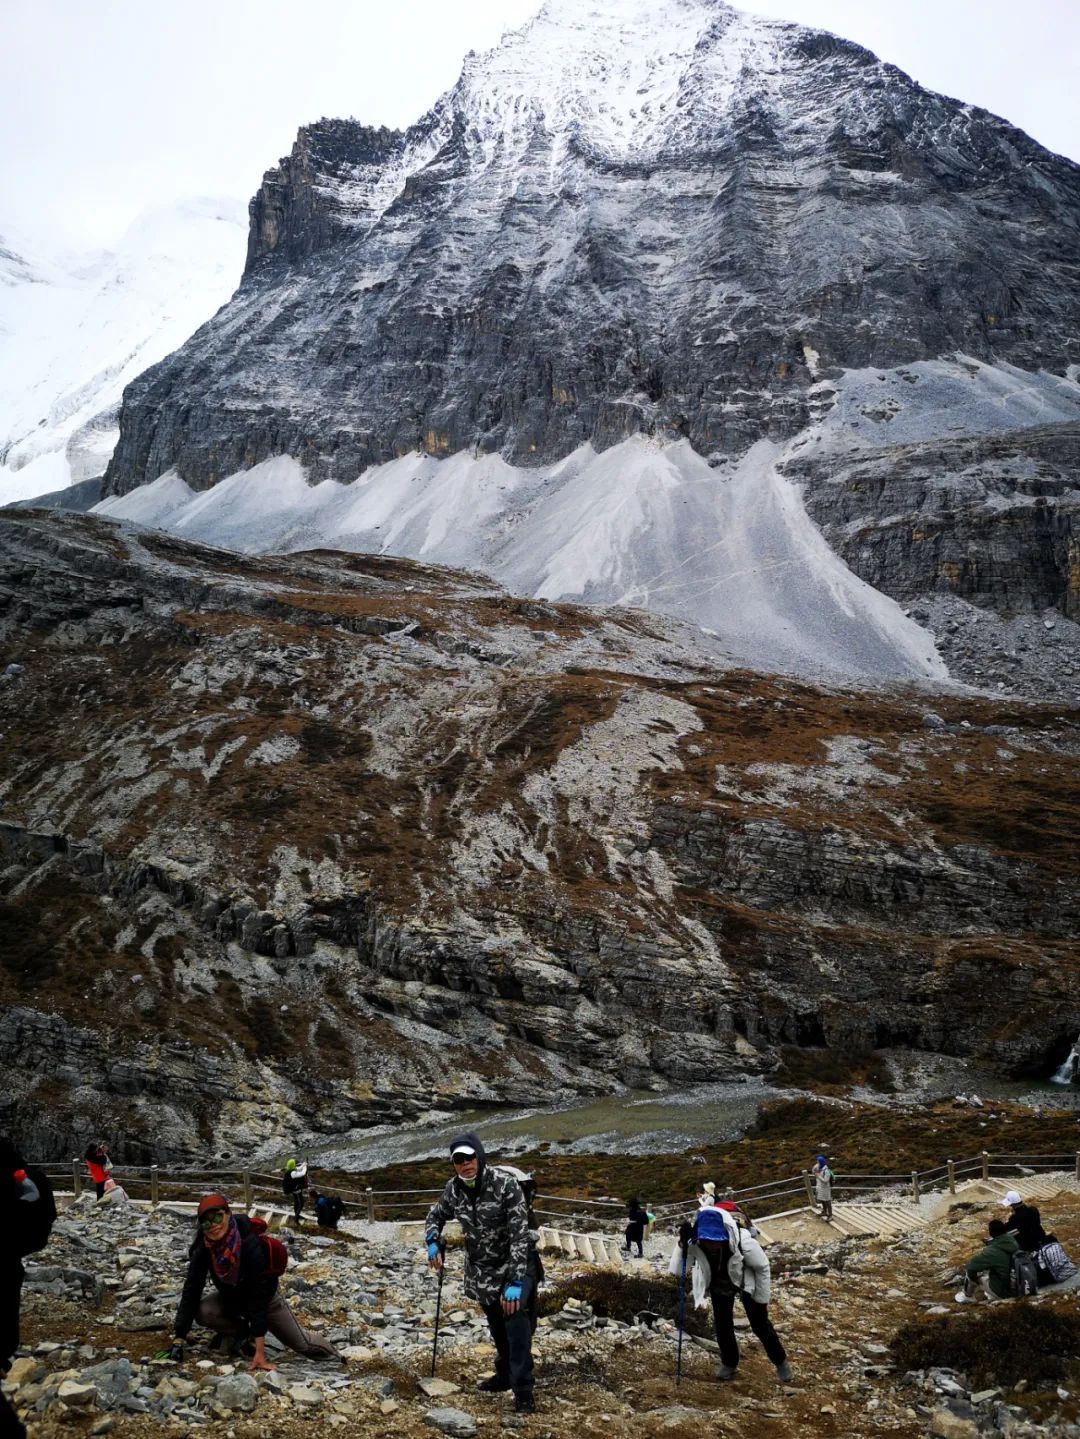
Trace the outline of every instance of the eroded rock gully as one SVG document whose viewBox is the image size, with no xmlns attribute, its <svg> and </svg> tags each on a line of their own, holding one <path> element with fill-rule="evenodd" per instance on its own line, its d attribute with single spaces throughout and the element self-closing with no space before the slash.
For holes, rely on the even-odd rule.
<svg viewBox="0 0 1080 1439">
<path fill-rule="evenodd" d="M 0 517 L 0 691 L 0 922 L 2 1121 L 56 1148 L 103 1123 L 130 1155 L 255 1154 L 307 1132 L 337 1132 L 433 1108 L 768 1070 L 781 1044 L 905 1045 L 979 1057 L 1005 1071 L 1039 1071 L 1079 1028 L 1076 713 L 1062 706 L 990 702 L 947 691 L 820 689 L 731 669 L 700 635 L 657 616 L 514 600 L 482 577 L 378 557 L 308 554 L 254 560 L 81 516 L 18 510 Z"/>
</svg>

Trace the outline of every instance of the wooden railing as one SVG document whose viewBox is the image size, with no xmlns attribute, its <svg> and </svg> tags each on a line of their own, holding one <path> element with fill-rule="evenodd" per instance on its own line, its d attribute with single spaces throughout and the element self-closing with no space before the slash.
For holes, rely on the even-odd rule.
<svg viewBox="0 0 1080 1439">
<path fill-rule="evenodd" d="M 917 1201 L 924 1193 L 946 1190 L 954 1193 L 959 1180 L 1018 1177 L 1040 1172 L 1071 1171 L 1080 1183 L 1080 1152 L 1052 1154 L 996 1154 L 985 1151 L 969 1158 L 948 1161 L 926 1170 L 887 1174 L 852 1172 L 834 1175 L 833 1199 L 854 1199 L 891 1190 L 900 1191 Z M 170 1201 L 192 1201 L 217 1189 L 246 1208 L 270 1204 L 288 1208 L 291 1201 L 283 1194 L 280 1174 L 256 1170 L 116 1165 L 111 1174 L 132 1198 L 147 1199 L 153 1204 Z M 353 1190 L 336 1185 L 326 1186 L 343 1201 L 345 1217 L 371 1222 L 379 1220 L 421 1221 L 441 1189 Z M 799 1174 L 753 1186 L 718 1191 L 718 1197 L 733 1199 L 752 1217 L 762 1219 L 782 1211 L 814 1205 L 814 1179 L 805 1169 Z M 585 1199 L 562 1195 L 537 1194 L 533 1210 L 540 1222 L 586 1220 L 595 1228 L 626 1224 L 626 1202 L 616 1199 Z M 87 1184 L 83 1161 L 76 1159 L 41 1164 L 56 1188 L 72 1190 L 77 1198 Z M 679 1220 L 695 1207 L 692 1197 L 683 1201 L 651 1205 L 658 1222 Z"/>
</svg>

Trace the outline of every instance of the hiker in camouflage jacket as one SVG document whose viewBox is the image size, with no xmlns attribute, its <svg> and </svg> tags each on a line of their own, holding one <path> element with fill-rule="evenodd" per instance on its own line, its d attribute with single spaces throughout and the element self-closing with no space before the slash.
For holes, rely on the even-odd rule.
<svg viewBox="0 0 1080 1439">
<path fill-rule="evenodd" d="M 482 1392 L 514 1391 L 516 1412 L 533 1413 L 532 1325 L 527 1307 L 534 1280 L 529 1271 L 528 1207 L 520 1184 L 511 1176 L 487 1165 L 484 1147 L 475 1134 L 466 1133 L 453 1140 L 450 1153 L 456 1172 L 427 1214 L 426 1239 L 430 1267 L 441 1271 L 444 1260 L 440 1239 L 444 1225 L 451 1219 L 458 1220 L 465 1240 L 464 1292 L 482 1305 L 497 1354 L 496 1373 L 477 1386 Z"/>
</svg>

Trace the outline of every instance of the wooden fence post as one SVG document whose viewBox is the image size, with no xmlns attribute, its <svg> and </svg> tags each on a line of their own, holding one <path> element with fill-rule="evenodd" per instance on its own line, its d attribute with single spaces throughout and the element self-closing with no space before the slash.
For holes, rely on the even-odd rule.
<svg viewBox="0 0 1080 1439">
<path fill-rule="evenodd" d="M 245 1210 L 250 1211 L 253 1205 L 253 1195 L 251 1177 L 250 1171 L 245 1169 L 242 1174 Z"/>
<path fill-rule="evenodd" d="M 813 1207 L 815 1203 L 815 1195 L 810 1174 L 805 1168 L 802 1172 L 803 1180 L 809 1204 Z"/>
<path fill-rule="evenodd" d="M 982 1158 L 982 1179 L 985 1181 L 989 1179 L 989 1153 L 986 1151 L 982 1151 L 981 1160 Z"/>
<path fill-rule="evenodd" d="M 911 1174 L 911 1183 L 913 1199 L 917 1204 L 921 1198 L 920 1189 L 919 1176 L 917 1171 L 913 1170 Z"/>
<path fill-rule="evenodd" d="M 73 1158 L 72 1163 L 72 1170 L 73 1192 L 75 1200 L 81 1198 L 82 1188 L 82 1184 L 81 1161 L 77 1158 Z M 1080 1156 L 1078 1156 L 1078 1163 L 1080 1163 Z"/>
<path fill-rule="evenodd" d="M 956 1191 L 956 1185 L 955 1162 L 950 1159 L 947 1164 L 948 1176 L 948 1188 L 950 1193 L 955 1195 Z"/>
<path fill-rule="evenodd" d="M 150 1198 L 151 1206 L 156 1208 L 159 1203 L 159 1169 L 157 1164 L 150 1165 Z"/>
<path fill-rule="evenodd" d="M 368 1186 L 365 1191 L 366 1207 L 366 1215 L 368 1222 L 374 1222 L 374 1196 L 372 1187 Z"/>
</svg>

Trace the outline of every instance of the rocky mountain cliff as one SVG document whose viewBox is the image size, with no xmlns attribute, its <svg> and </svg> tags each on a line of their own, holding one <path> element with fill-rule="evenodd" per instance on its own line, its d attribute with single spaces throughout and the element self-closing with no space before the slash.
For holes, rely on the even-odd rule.
<svg viewBox="0 0 1080 1439">
<path fill-rule="evenodd" d="M 1078 618 L 1077 513 L 1080 461 L 1080 169 L 989 113 L 927 91 L 859 47 L 819 31 L 744 15 L 715 0 L 549 0 L 535 19 L 488 54 L 468 56 L 459 83 L 407 133 L 330 120 L 306 128 L 253 200 L 246 276 L 234 300 L 175 354 L 129 386 L 106 488 L 115 513 L 251 550 L 329 546 L 482 567 L 524 594 L 644 605 L 714 628 L 748 663 L 882 675 L 954 674 L 973 683 L 1038 694 L 1047 680 L 1009 626 L 1016 615 Z M 803 510 L 856 577 L 921 615 L 926 633 L 882 646 L 876 621 L 824 653 L 785 610 L 761 633 L 759 592 L 804 549 Z M 260 472 L 261 502 L 236 512 L 203 491 L 285 456 L 326 487 L 282 493 Z M 792 585 L 797 615 L 851 613 L 849 575 L 841 604 Z M 976 610 L 999 618 L 977 653 L 953 641 L 979 624 Z M 125 510 L 125 496 L 161 476 L 165 494 Z M 1080 672 L 1078 633 L 1069 635 L 1063 688 Z M 695 470 L 667 452 L 678 444 L 701 460 Z M 646 439 L 658 458 L 645 469 L 636 460 Z"/>
<path fill-rule="evenodd" d="M 0 1121 L 49 1153 L 104 1125 L 128 1157 L 271 1152 L 302 1137 L 494 1098 L 523 1104 L 583 1092 L 769 1070 L 785 1044 L 859 1051 L 886 1044 L 975 1056 L 1003 1071 L 1049 1072 L 1080 1030 L 1075 712 L 1046 705 L 841 687 L 819 689 L 740 671 L 700 632 L 645 613 L 516 600 L 480 576 L 381 557 L 315 553 L 256 560 L 90 517 L 19 510 L 0 515 L 0 927 Z"/>
<path fill-rule="evenodd" d="M 893 366 L 955 352 L 1061 373 L 1076 358 L 1080 170 L 990 114 L 928 92 L 859 47 L 818 31 L 744 15 L 716 0 L 549 0 L 536 19 L 486 55 L 468 57 L 459 84 L 405 135 L 335 120 L 307 128 L 252 202 L 247 278 L 236 300 L 184 349 L 131 388 L 108 488 L 119 493 L 175 467 L 195 489 L 279 452 L 300 457 L 315 476 L 352 480 L 366 466 L 421 447 L 436 455 L 475 447 L 523 464 L 561 458 L 586 440 L 602 449 L 638 431 L 686 436 L 701 454 L 741 452 L 760 437 L 789 438 L 810 421 L 814 380 L 838 370 Z"/>
</svg>

